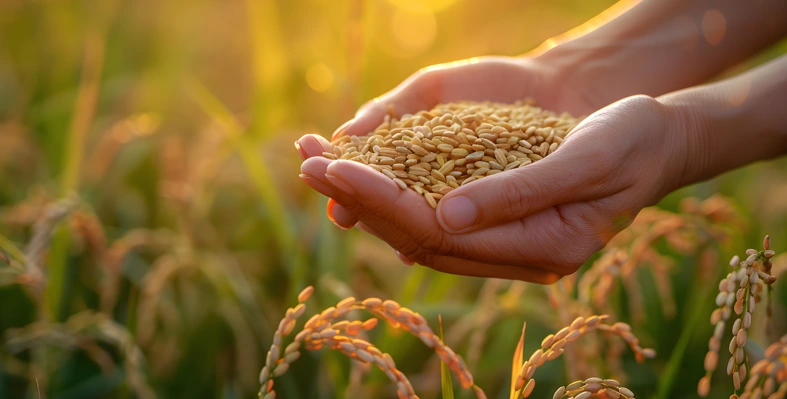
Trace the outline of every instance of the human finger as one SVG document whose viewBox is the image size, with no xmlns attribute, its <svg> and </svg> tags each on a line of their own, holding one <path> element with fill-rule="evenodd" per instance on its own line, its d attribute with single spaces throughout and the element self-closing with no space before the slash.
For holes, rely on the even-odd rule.
<svg viewBox="0 0 787 399">
<path fill-rule="evenodd" d="M 333 145 L 327 140 L 321 136 L 314 134 L 307 134 L 295 141 L 295 147 L 302 159 L 305 160 L 312 157 L 321 156 L 323 152 L 333 152 Z"/>
<path fill-rule="evenodd" d="M 355 226 L 358 221 L 358 218 L 344 207 L 337 203 L 334 199 L 330 198 L 328 201 L 326 208 L 326 212 L 330 221 L 334 223 L 336 226 L 344 230 L 348 230 Z"/>
</svg>

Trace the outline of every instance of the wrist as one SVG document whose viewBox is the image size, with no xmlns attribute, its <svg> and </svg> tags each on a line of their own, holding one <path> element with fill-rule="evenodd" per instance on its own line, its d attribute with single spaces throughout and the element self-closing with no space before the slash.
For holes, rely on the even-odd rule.
<svg viewBox="0 0 787 399">
<path fill-rule="evenodd" d="M 642 94 L 650 95 L 649 90 L 645 90 L 641 80 L 631 76 L 631 68 L 625 66 L 630 63 L 632 55 L 627 47 L 604 41 L 589 43 L 585 38 L 582 37 L 559 44 L 544 51 L 537 49 L 532 56 L 540 62 L 550 68 L 558 84 L 575 89 L 585 102 L 599 109 L 614 102 L 633 95 Z"/>
<path fill-rule="evenodd" d="M 550 74 L 554 83 L 559 86 L 571 88 L 587 103 L 598 109 L 620 99 L 609 95 L 609 91 L 604 90 L 599 87 L 605 80 L 603 75 L 605 59 L 593 55 L 596 50 L 573 45 L 573 40 L 555 46 L 545 50 L 541 47 L 528 55 L 545 68 Z"/>
<path fill-rule="evenodd" d="M 667 190 L 671 191 L 698 181 L 710 162 L 709 146 L 708 142 L 710 127 L 710 122 L 709 110 L 698 105 L 694 95 L 682 94 L 684 95 L 669 95 L 656 98 L 664 107 L 667 118 L 667 133 L 672 144 L 681 155 L 674 160 L 677 170 L 675 175 L 677 178 Z"/>
<path fill-rule="evenodd" d="M 786 119 L 782 107 L 787 80 L 769 79 L 755 80 L 750 73 L 735 78 L 709 85 L 682 90 L 657 98 L 667 109 L 677 142 L 684 147 L 685 156 L 679 187 L 712 178 L 720 174 L 756 161 L 770 159 L 787 153 L 787 136 L 784 129 Z"/>
</svg>

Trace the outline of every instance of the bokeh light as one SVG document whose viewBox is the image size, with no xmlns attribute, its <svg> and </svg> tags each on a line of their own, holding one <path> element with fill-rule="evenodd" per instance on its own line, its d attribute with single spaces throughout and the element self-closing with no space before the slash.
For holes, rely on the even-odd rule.
<svg viewBox="0 0 787 399">
<path fill-rule="evenodd" d="M 334 75 L 330 68 L 328 68 L 324 63 L 317 63 L 308 68 L 305 75 L 306 81 L 309 87 L 318 92 L 324 92 L 330 89 L 334 83 Z"/>
<path fill-rule="evenodd" d="M 726 19 L 720 11 L 715 9 L 710 9 L 704 15 L 702 21 L 702 30 L 705 40 L 712 45 L 718 45 L 723 39 L 726 33 Z"/>
<path fill-rule="evenodd" d="M 749 95 L 751 87 L 751 79 L 747 77 L 741 77 L 736 80 L 735 84 L 729 84 L 727 91 L 727 98 L 728 102 L 731 106 L 736 107 L 741 106 L 747 99 Z"/>
<path fill-rule="evenodd" d="M 437 22 L 434 14 L 431 10 L 423 9 L 417 10 L 413 9 L 397 8 L 391 17 L 390 28 L 393 36 L 397 44 L 408 53 L 419 53 L 428 49 L 433 43 L 437 34 Z"/>
<path fill-rule="evenodd" d="M 444 10 L 453 5 L 458 0 L 387 0 L 392 4 L 400 8 L 410 11 L 430 11 L 435 12 Z"/>
</svg>

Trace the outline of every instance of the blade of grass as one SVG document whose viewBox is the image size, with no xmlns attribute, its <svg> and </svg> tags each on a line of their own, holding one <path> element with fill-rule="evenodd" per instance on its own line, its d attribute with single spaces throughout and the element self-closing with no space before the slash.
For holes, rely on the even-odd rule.
<svg viewBox="0 0 787 399">
<path fill-rule="evenodd" d="M 97 34 L 91 34 L 86 39 L 82 73 L 73 115 L 68 132 L 65 162 L 61 183 L 61 195 L 66 196 L 77 188 L 80 167 L 83 156 L 85 139 L 94 116 L 97 102 L 100 83 L 104 60 L 105 45 L 103 37 Z"/>
<path fill-rule="evenodd" d="M 693 335 L 699 325 L 708 315 L 703 311 L 705 304 L 714 303 L 715 291 L 716 285 L 710 284 L 703 284 L 704 289 L 698 290 L 691 290 L 692 294 L 686 302 L 690 304 L 690 309 L 685 313 L 691 316 L 682 331 L 675 346 L 672 351 L 670 358 L 659 380 L 659 387 L 653 399 L 666 399 L 671 397 L 672 389 L 681 371 L 681 365 L 686 351 L 691 341 Z M 720 269 L 716 276 L 718 281 L 724 273 L 725 269 Z M 699 281 L 699 277 L 696 272 L 693 279 Z"/>
<path fill-rule="evenodd" d="M 526 329 L 526 321 L 523 325 L 522 332 L 519 341 L 516 347 L 512 361 L 512 370 L 510 390 L 510 399 L 515 399 L 515 387 L 518 374 L 524 362 L 524 344 Z"/>
<path fill-rule="evenodd" d="M 20 263 L 10 262 L 8 266 L 24 272 L 24 268 L 19 269 L 21 265 L 24 261 L 24 255 L 22 251 L 10 240 L 6 237 L 0 234 L 0 248 L 8 254 L 15 260 Z"/>
<path fill-rule="evenodd" d="M 442 399 L 454 399 L 454 395 L 453 388 L 452 379 L 450 370 L 445 362 L 441 362 L 441 373 L 442 395 Z M 439 337 L 442 343 L 444 339 L 442 316 L 438 316 L 439 330 Z"/>
<path fill-rule="evenodd" d="M 426 284 L 427 268 L 423 267 L 418 267 L 408 270 L 409 275 L 406 281 L 403 285 L 398 296 L 400 303 L 411 303 L 416 300 L 420 289 L 429 284 Z"/>
<path fill-rule="evenodd" d="M 74 107 L 74 111 L 68 132 L 64 169 L 61 178 L 61 195 L 66 196 L 77 190 L 81 162 L 83 155 L 85 138 L 95 114 L 105 54 L 105 43 L 103 35 L 91 30 L 86 39 L 83 66 L 77 97 Z M 64 287 L 68 264 L 68 243 L 70 239 L 67 229 L 60 227 L 55 234 L 51 250 L 51 261 L 48 269 L 44 300 L 46 306 L 43 312 L 56 321 L 64 320 L 67 307 L 67 302 L 63 300 Z"/>
<path fill-rule="evenodd" d="M 250 131 L 263 137 L 266 133 L 271 132 L 278 122 L 285 119 L 287 101 L 282 101 L 285 97 L 285 86 L 290 69 L 282 37 L 283 28 L 280 24 L 280 15 L 275 1 L 247 0 L 248 30 L 251 46 L 254 88 L 254 98 Z"/>
<path fill-rule="evenodd" d="M 288 214 L 274 186 L 270 170 L 255 149 L 256 145 L 251 145 L 249 136 L 244 134 L 245 130 L 229 111 L 204 85 L 194 78 L 189 78 L 186 83 L 186 88 L 196 102 L 227 134 L 234 149 L 240 156 L 268 212 L 270 223 L 279 244 L 282 249 L 281 254 L 282 258 L 290 262 L 294 287 L 301 287 L 305 278 L 305 265 L 304 252 L 300 250 L 298 238 L 292 224 L 288 219 Z"/>
<path fill-rule="evenodd" d="M 316 259 L 317 269 L 321 275 L 332 275 L 337 279 L 341 281 L 350 281 L 350 268 L 346 267 L 352 263 L 352 240 L 350 235 L 343 232 L 339 229 L 325 216 L 320 214 L 319 231 L 317 238 Z M 327 197 L 319 196 L 319 210 L 325 209 L 328 201 Z"/>
<path fill-rule="evenodd" d="M 187 87 L 192 97 L 197 103 L 227 134 L 234 148 L 240 155 L 253 182 L 270 214 L 272 225 L 281 244 L 289 243 L 294 238 L 295 234 L 291 225 L 285 218 L 284 207 L 272 184 L 271 174 L 267 166 L 244 137 L 245 130 L 224 106 L 205 86 L 195 79 L 188 79 Z"/>
</svg>

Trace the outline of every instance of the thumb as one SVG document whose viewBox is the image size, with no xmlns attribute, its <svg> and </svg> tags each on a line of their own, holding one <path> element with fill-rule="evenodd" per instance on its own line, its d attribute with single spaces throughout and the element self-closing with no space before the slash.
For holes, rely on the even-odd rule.
<svg viewBox="0 0 787 399">
<path fill-rule="evenodd" d="M 342 136 L 365 135 L 374 130 L 383 122 L 386 115 L 396 118 L 408 113 L 414 113 L 420 110 L 427 110 L 438 104 L 440 95 L 439 84 L 443 75 L 442 71 L 437 70 L 430 72 L 418 72 L 407 79 L 394 89 L 379 97 L 371 100 L 359 108 L 354 118 L 339 127 L 332 135 L 332 140 Z"/>
<path fill-rule="evenodd" d="M 374 130 L 383 122 L 386 115 L 396 116 L 396 106 L 384 98 L 375 98 L 364 105 L 359 109 L 354 118 L 346 122 L 334 131 L 332 135 L 332 140 L 336 139 L 342 136 L 363 136 L 368 134 Z"/>
<path fill-rule="evenodd" d="M 577 145 L 566 143 L 565 147 L 558 150 L 544 159 L 525 167 L 493 175 L 460 187 L 447 194 L 438 204 L 437 219 L 441 226 L 450 233 L 465 233 L 482 229 L 520 219 L 557 205 L 592 200 L 615 192 L 608 178 L 608 172 L 604 166 L 607 162 L 600 153 L 606 150 L 591 143 Z"/>
</svg>

